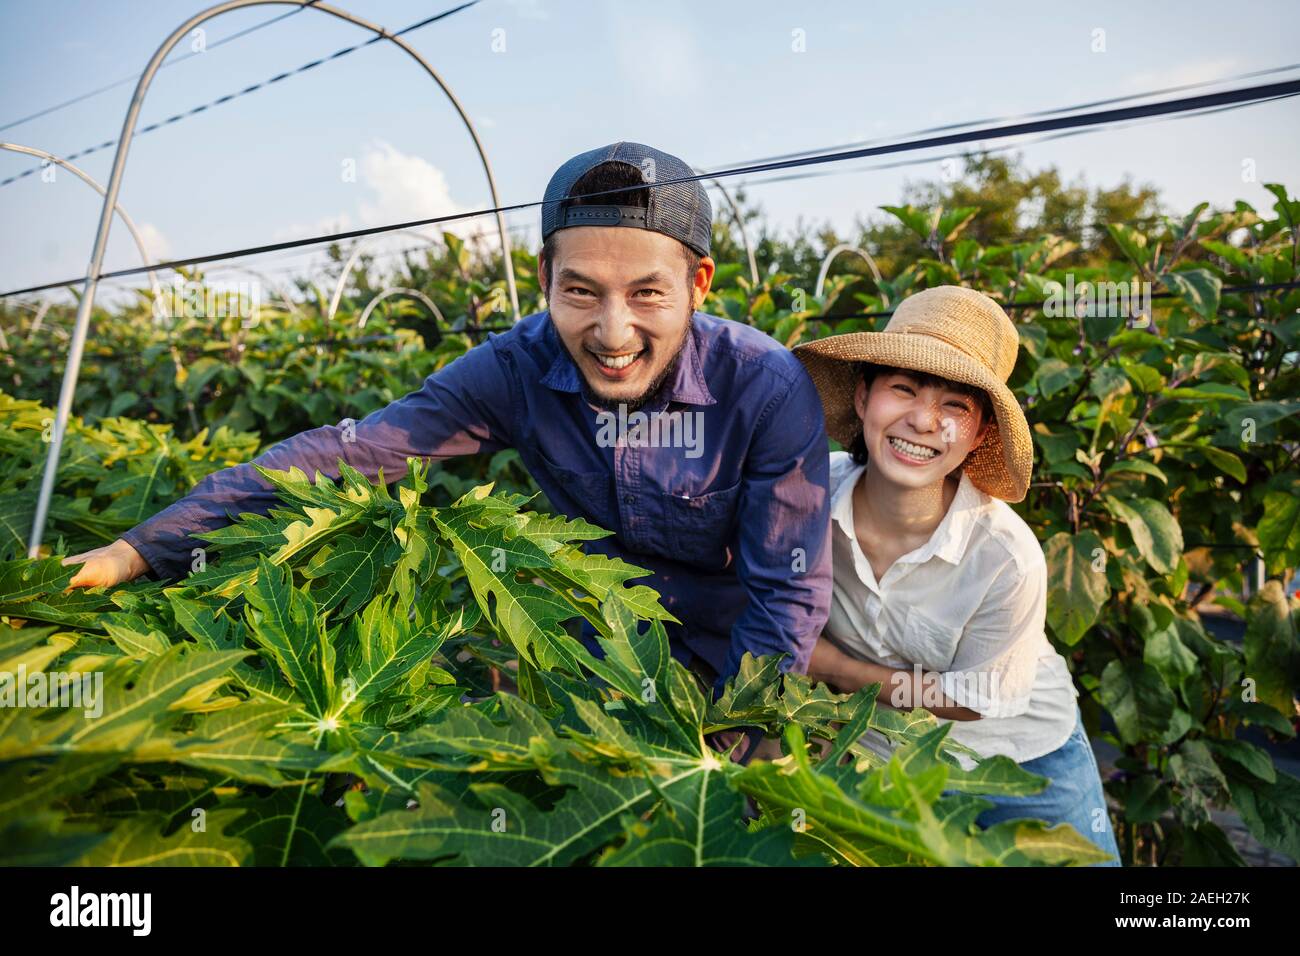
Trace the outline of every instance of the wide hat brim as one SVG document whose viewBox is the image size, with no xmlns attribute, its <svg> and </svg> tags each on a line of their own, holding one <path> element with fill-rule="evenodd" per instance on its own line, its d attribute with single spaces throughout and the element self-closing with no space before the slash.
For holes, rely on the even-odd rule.
<svg viewBox="0 0 1300 956">
<path fill-rule="evenodd" d="M 860 374 L 857 364 L 867 362 L 929 373 L 951 381 L 978 387 L 988 393 L 996 415 L 981 443 L 968 454 L 961 467 L 977 488 L 996 498 L 1011 502 L 1022 501 L 1027 493 L 1033 465 L 1032 438 L 1024 413 L 1011 390 L 986 366 L 959 349 L 933 336 L 913 331 L 845 333 L 801 345 L 793 351 L 807 369 L 821 397 L 828 435 L 847 449 L 861 433 L 862 425 L 854 404 L 854 395 Z"/>
</svg>

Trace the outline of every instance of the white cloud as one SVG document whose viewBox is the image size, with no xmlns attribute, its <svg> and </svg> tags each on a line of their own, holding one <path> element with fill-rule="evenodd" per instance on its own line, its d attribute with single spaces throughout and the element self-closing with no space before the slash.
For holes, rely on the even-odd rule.
<svg viewBox="0 0 1300 956">
<path fill-rule="evenodd" d="M 362 226 L 384 225 L 398 222 L 452 215 L 467 210 L 452 198 L 450 188 L 443 172 L 422 157 L 406 154 L 386 142 L 380 141 L 367 147 L 359 163 L 358 180 L 369 197 L 359 204 L 359 217 Z M 476 229 L 472 222 L 464 221 L 426 227 L 423 231 L 427 233 L 434 231 L 472 232 Z"/>
<path fill-rule="evenodd" d="M 359 197 L 354 211 L 346 211 L 306 223 L 294 223 L 276 230 L 272 241 L 282 241 L 456 214 L 470 209 L 455 201 L 445 174 L 423 157 L 407 154 L 385 141 L 377 141 L 363 147 L 357 162 L 356 186 Z M 376 255 L 420 246 L 420 237 L 437 240 L 445 230 L 466 238 L 495 229 L 495 222 L 490 216 L 362 237 L 365 253 Z M 343 240 L 346 254 L 356 240 Z"/>
</svg>

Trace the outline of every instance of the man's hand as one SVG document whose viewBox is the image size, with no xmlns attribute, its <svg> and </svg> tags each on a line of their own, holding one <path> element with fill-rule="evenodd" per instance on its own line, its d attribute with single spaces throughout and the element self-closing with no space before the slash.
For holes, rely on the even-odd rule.
<svg viewBox="0 0 1300 956">
<path fill-rule="evenodd" d="M 756 759 L 772 760 L 780 758 L 783 754 L 778 740 L 760 737 L 756 745 L 754 741 L 755 735 L 761 735 L 762 730 L 756 728 L 749 731 L 742 729 L 732 729 L 714 732 L 706 736 L 706 741 L 711 748 L 722 753 L 739 743 L 731 753 L 730 758 L 732 762 L 744 764 Z M 752 746 L 753 752 L 747 753 Z"/>
<path fill-rule="evenodd" d="M 83 564 L 70 582 L 69 587 L 88 587 L 101 586 L 110 587 L 133 580 L 148 570 L 148 565 L 136 549 L 122 539 L 117 539 L 110 545 L 65 558 L 62 565 Z"/>
</svg>

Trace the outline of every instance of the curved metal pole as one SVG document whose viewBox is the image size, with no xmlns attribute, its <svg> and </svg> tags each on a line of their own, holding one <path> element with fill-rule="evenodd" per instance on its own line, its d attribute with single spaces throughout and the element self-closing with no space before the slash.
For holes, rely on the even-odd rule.
<svg viewBox="0 0 1300 956">
<path fill-rule="evenodd" d="M 28 334 L 28 342 L 32 341 L 36 333 L 42 326 L 43 320 L 50 308 L 52 304 L 49 300 L 44 300 L 36 311 L 36 317 Z"/>
<path fill-rule="evenodd" d="M 0 142 L 0 150 L 32 155 L 63 167 L 86 183 L 103 197 L 106 193 L 105 187 L 74 164 L 41 149 L 7 142 Z M 137 227 L 119 203 L 114 203 L 114 209 L 131 235 L 139 251 L 144 265 L 148 266 L 152 263 L 149 254 Z M 161 302 L 161 288 L 155 272 L 151 268 L 147 274 L 151 284 L 155 302 Z"/>
<path fill-rule="evenodd" d="M 382 291 L 366 305 L 358 321 L 358 329 L 364 328 L 369 317 L 375 308 L 383 299 L 396 295 L 400 295 L 416 299 L 425 305 L 432 313 L 439 323 L 445 325 L 444 316 L 430 298 L 422 292 L 413 289 L 398 287 L 394 287 Z"/>
<path fill-rule="evenodd" d="M 33 324 L 34 328 L 38 328 L 44 316 L 50 307 L 50 301 L 42 301 L 39 307 L 31 304 L 18 301 L 10 303 L 13 307 L 24 308 L 37 314 Z M 0 326 L 0 348 L 7 353 L 9 349 L 8 341 L 2 326 Z M 5 355 L 6 359 L 12 364 L 12 356 Z M 34 333 L 29 331 L 28 342 Z"/>
<path fill-rule="evenodd" d="M 871 256 L 863 249 L 846 244 L 841 244 L 833 248 L 827 255 L 823 261 L 817 279 L 814 294 L 814 298 L 821 298 L 831 262 L 841 253 L 850 252 L 858 255 L 866 261 L 878 286 L 883 281 L 881 274 Z"/>
<path fill-rule="evenodd" d="M 348 279 L 352 269 L 367 239 L 372 237 L 365 237 L 354 243 L 351 251 L 344 263 L 343 268 L 335 287 L 326 316 L 327 323 L 332 321 L 337 311 Z M 413 230 L 403 229 L 394 231 L 389 234 L 408 234 L 427 242 L 431 246 L 437 243 L 435 239 L 423 235 Z"/>
<path fill-rule="evenodd" d="M 751 280 L 756 285 L 760 282 L 759 275 L 753 250 L 748 238 L 744 222 L 738 207 L 722 182 L 716 179 L 710 179 L 709 182 L 720 190 L 732 213 L 732 217 L 740 233 L 743 245 L 746 253 L 751 274 Z"/>
<path fill-rule="evenodd" d="M 98 192 L 102 197 L 106 197 L 106 188 L 74 164 L 38 148 L 0 141 L 0 150 L 4 150 L 34 156 L 62 166 Z M 150 256 L 138 228 L 119 202 L 114 202 L 113 208 L 128 230 L 138 249 L 143 263 L 147 267 L 151 265 Z M 149 268 L 147 274 L 150 282 L 153 299 L 153 314 L 155 325 L 164 317 L 170 319 L 171 315 L 155 271 Z M 169 351 L 178 373 L 182 370 L 180 355 L 171 339 L 171 329 L 169 325 L 168 329 Z M 186 400 L 186 407 L 194 433 L 200 431 L 196 411 L 192 401 Z M 30 342 L 45 313 L 42 309 L 28 337 Z"/>
<path fill-rule="evenodd" d="M 268 4 L 294 5 L 317 10 L 366 29 L 398 46 L 419 64 L 441 88 L 460 116 L 482 160 L 494 206 L 500 207 L 494 176 L 480 140 L 461 104 L 430 64 L 403 39 L 353 14 L 314 0 L 227 0 L 192 16 L 172 32 L 153 54 L 137 82 L 119 137 L 81 298 L 63 379 L 52 437 L 34 517 L 28 552 L 32 558 L 38 555 L 54 485 L 64 432 L 71 409 L 96 289 L 101 269 L 113 211 L 116 206 L 127 156 L 143 101 L 155 74 L 170 51 L 196 27 L 210 19 L 233 10 Z M 503 253 L 506 276 L 516 320 L 519 316 L 518 298 L 508 236 L 503 215 L 497 211 L 496 217 Z"/>
</svg>

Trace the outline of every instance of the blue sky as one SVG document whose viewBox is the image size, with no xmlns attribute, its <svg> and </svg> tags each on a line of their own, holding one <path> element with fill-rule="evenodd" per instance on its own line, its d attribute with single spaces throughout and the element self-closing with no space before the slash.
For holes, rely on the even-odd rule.
<svg viewBox="0 0 1300 956">
<path fill-rule="evenodd" d="M 1034 2 L 974 3 L 578 2 L 574 0 L 484 0 L 477 6 L 409 35 L 462 101 L 488 151 L 505 204 L 538 199 L 554 167 L 575 153 L 622 138 L 650 142 L 706 169 L 811 147 L 835 145 L 974 117 L 1012 115 L 1296 62 L 1300 5 L 1286 2 L 1106 2 L 1072 6 Z M 475 151 L 445 97 L 401 51 L 382 43 L 135 140 L 120 197 L 157 257 L 194 255 L 321 232 L 487 207 L 491 201 Z M 1023 157 L 1032 168 L 1055 163 L 1068 176 L 1111 186 L 1126 177 L 1159 185 L 1169 206 L 1183 210 L 1198 201 L 1272 203 L 1260 183 L 1279 180 L 1300 191 L 1300 102 L 1294 99 L 1227 113 L 1024 146 Z M 142 69 L 164 36 L 207 3 L 187 0 L 0 0 L 0 125 Z M 242 88 L 363 39 L 363 30 L 310 10 L 163 70 L 144 101 L 142 125 Z M 99 211 L 98 197 L 64 172 L 51 183 L 32 176 L 0 189 L 0 290 L 84 273 Z M 904 181 L 939 176 L 938 160 L 921 166 L 758 186 L 749 191 L 776 227 L 824 221 L 846 230 L 856 217 L 899 199 Z M 133 83 L 1 132 L 2 139 L 63 154 L 117 136 Z M 349 11 L 395 30 L 453 5 L 455 0 L 341 0 Z M 205 24 L 207 44 L 288 10 L 279 4 L 228 13 Z M 105 263 L 108 269 L 139 265 L 139 255 L 116 224 Z M 280 253 L 256 264 L 274 275 L 319 261 L 319 256 Z M 113 153 L 108 149 L 79 161 L 90 175 L 106 181 Z M 525 241 L 535 245 L 537 211 L 510 216 Z M 0 152 L 0 179 L 33 165 L 31 158 Z M 1093 52 L 1095 30 L 1105 30 L 1105 52 Z M 1242 181 L 1245 160 L 1253 160 L 1256 182 Z M 356 165 L 355 182 L 342 175 L 349 160 Z M 464 230 L 488 230 L 485 219 Z"/>
</svg>

